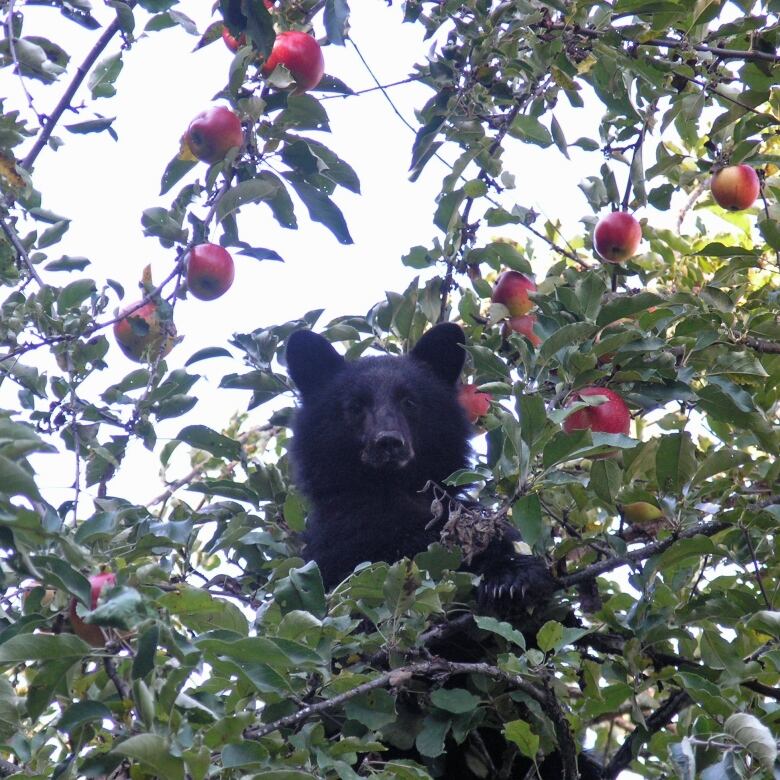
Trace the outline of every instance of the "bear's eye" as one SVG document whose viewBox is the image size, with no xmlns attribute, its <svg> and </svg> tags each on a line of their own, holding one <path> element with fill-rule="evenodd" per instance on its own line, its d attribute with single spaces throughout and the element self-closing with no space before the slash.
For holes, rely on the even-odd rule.
<svg viewBox="0 0 780 780">
<path fill-rule="evenodd" d="M 417 403 L 415 399 L 410 396 L 404 396 L 401 400 L 401 404 L 404 409 L 408 410 L 412 410 L 417 407 Z"/>
</svg>

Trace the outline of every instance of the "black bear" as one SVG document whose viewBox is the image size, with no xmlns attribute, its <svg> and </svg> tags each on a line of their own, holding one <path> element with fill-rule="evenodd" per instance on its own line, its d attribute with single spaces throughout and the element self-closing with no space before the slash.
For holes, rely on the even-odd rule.
<svg viewBox="0 0 780 780">
<path fill-rule="evenodd" d="M 441 483 L 452 473 L 468 465 L 472 430 L 458 401 L 456 387 L 465 359 L 463 330 L 451 322 L 430 328 L 406 357 L 378 356 L 347 362 L 325 338 L 307 330 L 294 332 L 288 341 L 286 357 L 289 372 L 303 400 L 295 419 L 292 453 L 295 481 L 312 504 L 305 540 L 307 557 L 317 562 L 328 590 L 343 579 L 361 562 L 393 561 L 418 554 L 439 538 L 442 524 L 432 524 L 430 483 Z M 498 536 L 476 555 L 468 568 L 484 575 L 481 593 L 493 601 L 550 598 L 555 584 L 543 560 L 521 553 L 515 545 L 521 538 L 514 528 L 503 522 Z"/>
<path fill-rule="evenodd" d="M 295 482 L 312 504 L 305 536 L 305 557 L 318 563 L 326 588 L 331 589 L 363 562 L 393 561 L 416 555 L 438 539 L 448 519 L 446 506 L 438 522 L 432 522 L 433 486 L 469 464 L 471 427 L 457 399 L 457 384 L 465 359 L 465 336 L 460 326 L 445 322 L 430 329 L 405 357 L 389 356 L 366 357 L 347 362 L 325 338 L 305 329 L 291 334 L 285 355 L 289 372 L 302 399 L 293 424 L 292 458 Z M 519 606 L 547 603 L 557 587 L 543 559 L 522 553 L 518 531 L 504 521 L 493 525 L 496 536 L 478 547 L 467 568 L 482 575 L 480 599 L 507 616 Z M 434 774 L 454 780 L 486 776 L 471 772 L 462 750 L 453 746 Z M 559 757 L 553 753 L 539 766 L 543 780 L 559 780 L 561 773 Z M 507 746 L 497 729 L 488 729 L 481 744 L 497 754 Z M 591 780 L 600 776 L 598 766 L 584 753 L 579 757 L 581 777 Z M 531 763 L 519 756 L 513 764 L 513 776 L 524 777 Z"/>
</svg>

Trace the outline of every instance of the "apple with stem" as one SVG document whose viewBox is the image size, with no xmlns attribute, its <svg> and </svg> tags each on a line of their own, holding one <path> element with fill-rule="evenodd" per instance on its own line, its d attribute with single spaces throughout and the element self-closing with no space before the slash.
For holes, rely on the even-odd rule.
<svg viewBox="0 0 780 780">
<path fill-rule="evenodd" d="M 106 645 L 106 635 L 100 626 L 87 623 L 78 615 L 76 608 L 77 601 L 74 596 L 69 603 L 69 618 L 73 632 L 83 640 L 94 647 L 101 647 Z M 91 589 L 91 598 L 90 609 L 94 610 L 97 608 L 101 592 L 106 588 L 116 586 L 116 576 L 111 572 L 103 572 L 89 577 Z"/>
<path fill-rule="evenodd" d="M 613 434 L 628 434 L 630 427 L 630 414 L 627 406 L 621 396 L 616 392 L 608 388 L 593 386 L 589 386 L 575 391 L 570 395 L 567 405 L 583 399 L 595 396 L 603 396 L 606 401 L 596 406 L 587 406 L 572 413 L 563 421 L 563 429 L 567 434 L 578 430 L 589 429 L 594 432 L 601 432 Z"/>
<path fill-rule="evenodd" d="M 471 423 L 475 423 L 479 418 L 487 414 L 489 410 L 492 396 L 488 393 L 478 390 L 477 385 L 472 383 L 464 383 L 459 387 L 458 394 L 458 401 L 465 412 L 467 417 Z"/>
<path fill-rule="evenodd" d="M 119 313 L 120 318 L 113 324 L 113 333 L 118 345 L 126 356 L 132 360 L 139 362 L 165 357 L 171 350 L 176 342 L 176 330 L 172 321 L 161 317 L 157 303 L 153 301 L 149 301 L 139 306 L 138 303 L 131 304 Z"/>
<path fill-rule="evenodd" d="M 713 198 L 722 208 L 731 211 L 738 211 L 746 209 L 753 205 L 760 192 L 760 181 L 757 173 L 752 167 L 746 164 L 723 167 L 712 176 L 710 187 Z"/>
<path fill-rule="evenodd" d="M 234 263 L 230 254 L 221 246 L 210 243 L 203 243 L 193 247 L 186 255 L 186 279 L 188 288 L 194 297 L 206 301 L 214 300 L 224 294 L 232 285 L 234 278 Z"/>
<path fill-rule="evenodd" d="M 212 164 L 223 160 L 230 149 L 242 146 L 244 140 L 243 129 L 239 117 L 231 110 L 223 106 L 217 106 L 206 110 L 197 115 L 188 126 L 184 139 L 192 154 L 199 160 Z"/>
<path fill-rule="evenodd" d="M 664 516 L 664 512 L 658 507 L 650 502 L 641 501 L 623 504 L 621 508 L 622 514 L 626 521 L 632 524 L 647 524 L 658 520 Z"/>
<path fill-rule="evenodd" d="M 293 94 L 301 94 L 312 89 L 318 85 L 324 73 L 324 59 L 320 45 L 312 35 L 299 31 L 286 31 L 277 34 L 270 55 L 261 68 L 262 76 L 269 77 L 277 66 L 282 65 L 289 71 L 295 83 Z"/>
<path fill-rule="evenodd" d="M 642 237 L 641 226 L 634 216 L 624 211 L 610 213 L 599 220 L 594 231 L 593 241 L 595 250 L 603 261 L 611 263 L 621 263 L 636 254 Z"/>
<path fill-rule="evenodd" d="M 527 314 L 534 305 L 529 297 L 529 293 L 535 292 L 537 288 L 535 281 L 522 273 L 512 270 L 507 270 L 499 276 L 493 289 L 491 299 L 495 303 L 499 303 L 506 307 L 511 317 L 517 317 Z"/>
</svg>

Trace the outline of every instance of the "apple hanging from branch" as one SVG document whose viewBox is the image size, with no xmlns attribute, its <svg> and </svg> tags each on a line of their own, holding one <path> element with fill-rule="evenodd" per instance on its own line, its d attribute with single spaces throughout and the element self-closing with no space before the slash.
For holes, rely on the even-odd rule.
<svg viewBox="0 0 780 780">
<path fill-rule="evenodd" d="M 593 241 L 595 250 L 603 261 L 611 263 L 622 263 L 637 253 L 642 236 L 641 226 L 633 215 L 622 211 L 610 213 L 599 220 L 594 231 Z"/>
<path fill-rule="evenodd" d="M 502 273 L 498 278 L 492 292 L 491 301 L 504 305 L 512 317 L 517 317 L 527 314 L 534 306 L 528 294 L 537 291 L 536 281 L 521 273 L 513 270 L 509 270 Z"/>
<path fill-rule="evenodd" d="M 299 31 L 287 31 L 277 34 L 270 55 L 261 68 L 262 76 L 269 77 L 277 66 L 282 65 L 289 71 L 295 83 L 293 94 L 301 94 L 312 89 L 318 85 L 324 73 L 324 59 L 320 45 L 312 35 Z"/>
<path fill-rule="evenodd" d="M 186 265 L 186 279 L 188 288 L 194 297 L 206 301 L 214 300 L 224 294 L 232 285 L 234 278 L 234 263 L 231 255 L 221 246 L 210 243 L 204 243 L 195 246 L 188 252 L 185 259 Z"/>
<path fill-rule="evenodd" d="M 202 112 L 193 119 L 185 132 L 184 141 L 194 156 L 201 161 L 213 164 L 224 159 L 230 149 L 237 147 L 241 147 L 244 141 L 243 129 L 239 117 L 231 110 L 223 106 L 216 106 Z"/>
<path fill-rule="evenodd" d="M 757 173 L 752 167 L 746 164 L 740 164 L 722 168 L 713 175 L 710 186 L 713 199 L 723 208 L 730 211 L 738 211 L 746 209 L 753 205 L 760 192 L 760 181 Z"/>
<path fill-rule="evenodd" d="M 139 306 L 137 302 L 124 308 L 118 315 L 122 318 L 113 324 L 113 334 L 122 352 L 130 359 L 139 362 L 165 357 L 176 343 L 176 329 L 172 320 L 162 318 L 156 302 L 150 301 Z"/>
</svg>

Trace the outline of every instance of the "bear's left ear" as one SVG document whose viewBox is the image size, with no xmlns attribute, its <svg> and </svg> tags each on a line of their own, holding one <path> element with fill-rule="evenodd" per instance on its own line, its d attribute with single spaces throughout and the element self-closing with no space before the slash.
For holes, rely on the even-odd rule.
<svg viewBox="0 0 780 780">
<path fill-rule="evenodd" d="M 410 356 L 414 359 L 425 363 L 443 380 L 450 384 L 454 384 L 460 376 L 465 360 L 465 335 L 462 329 L 456 324 L 447 322 L 436 325 L 424 334 L 411 351 Z"/>
<path fill-rule="evenodd" d="M 286 350 L 286 361 L 289 374 L 304 398 L 329 382 L 331 378 L 345 367 L 345 361 L 328 340 L 310 330 L 298 330 L 289 337 Z"/>
</svg>

